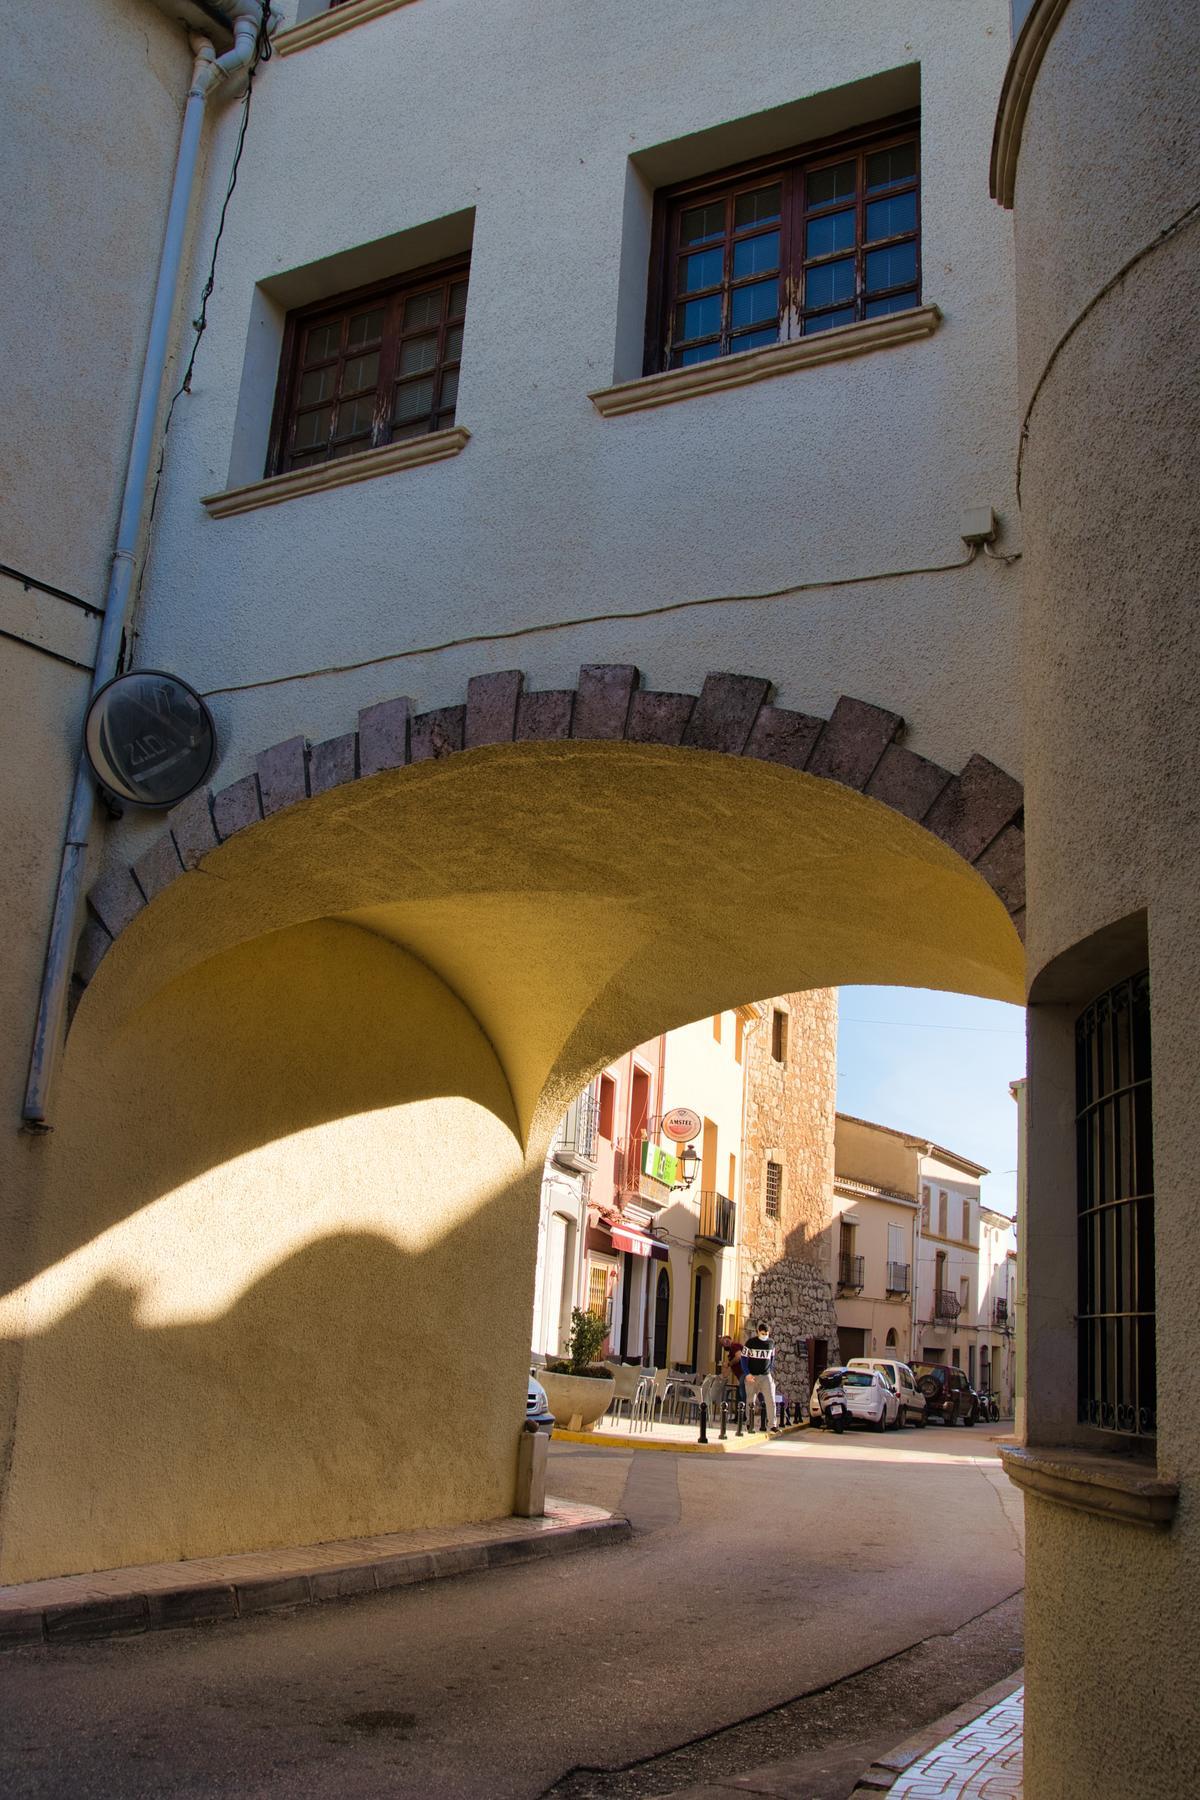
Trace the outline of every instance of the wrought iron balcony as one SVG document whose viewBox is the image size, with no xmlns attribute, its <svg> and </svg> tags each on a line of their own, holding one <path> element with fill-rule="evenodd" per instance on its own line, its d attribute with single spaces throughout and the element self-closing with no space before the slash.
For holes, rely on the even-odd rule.
<svg viewBox="0 0 1200 1800">
<path fill-rule="evenodd" d="M 838 1260 L 838 1288 L 860 1291 L 864 1288 L 864 1256 L 840 1252 Z"/>
<path fill-rule="evenodd" d="M 892 1295 L 905 1295 L 911 1292 L 910 1274 L 912 1266 L 908 1263 L 893 1262 L 889 1261 L 887 1268 L 887 1294 Z"/>
<path fill-rule="evenodd" d="M 702 1191 L 700 1198 L 700 1208 L 697 1236 L 726 1247 L 735 1243 L 736 1205 L 731 1199 L 715 1191 Z"/>
<path fill-rule="evenodd" d="M 935 1291 L 935 1315 L 936 1319 L 955 1320 L 960 1315 L 961 1303 L 959 1295 L 949 1290 L 940 1289 Z"/>
<path fill-rule="evenodd" d="M 1006 1299 L 995 1299 L 993 1310 L 993 1324 L 998 1327 L 1006 1327 L 1009 1322 L 1008 1304 Z"/>
<path fill-rule="evenodd" d="M 594 1088 L 587 1088 L 573 1101 L 562 1122 L 552 1153 L 554 1161 L 567 1168 L 583 1172 L 592 1172 L 596 1166 L 596 1137 L 597 1109 Z"/>
</svg>

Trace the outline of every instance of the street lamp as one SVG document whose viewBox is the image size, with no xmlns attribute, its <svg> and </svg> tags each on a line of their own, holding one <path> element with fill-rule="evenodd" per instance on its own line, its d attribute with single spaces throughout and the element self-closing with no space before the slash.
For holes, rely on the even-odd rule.
<svg viewBox="0 0 1200 1800">
<path fill-rule="evenodd" d="M 691 1188 L 701 1160 L 693 1144 L 687 1143 L 678 1155 L 678 1170 L 683 1179 L 673 1185 L 672 1191 L 679 1189 L 687 1190 Z"/>
</svg>

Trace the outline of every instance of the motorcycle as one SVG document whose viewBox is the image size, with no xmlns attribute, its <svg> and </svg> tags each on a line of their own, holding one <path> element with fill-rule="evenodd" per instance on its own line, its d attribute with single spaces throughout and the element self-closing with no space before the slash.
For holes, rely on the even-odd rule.
<svg viewBox="0 0 1200 1800">
<path fill-rule="evenodd" d="M 1000 1415 L 998 1403 L 993 1392 L 984 1390 L 979 1397 L 979 1417 L 986 1422 L 998 1422 Z"/>
<path fill-rule="evenodd" d="M 840 1389 L 833 1389 L 822 1393 L 820 1405 L 823 1429 L 830 1429 L 837 1434 L 842 1434 L 850 1415 L 843 1393 Z"/>
</svg>

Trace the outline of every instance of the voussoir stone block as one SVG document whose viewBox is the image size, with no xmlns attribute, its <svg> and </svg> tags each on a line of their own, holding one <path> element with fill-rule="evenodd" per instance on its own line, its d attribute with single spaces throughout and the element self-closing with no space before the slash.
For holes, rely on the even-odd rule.
<svg viewBox="0 0 1200 1800">
<path fill-rule="evenodd" d="M 74 968 L 75 975 L 85 985 L 92 980 L 103 958 L 113 942 L 112 936 L 98 918 L 89 915 L 78 938 Z"/>
<path fill-rule="evenodd" d="M 683 740 L 684 733 L 696 702 L 692 695 L 641 691 L 635 691 L 632 696 L 624 734 L 627 741 L 678 746 Z"/>
<path fill-rule="evenodd" d="M 88 892 L 88 905 L 112 938 L 116 938 L 144 906 L 145 900 L 132 872 L 127 866 L 117 865 L 105 873 Z"/>
<path fill-rule="evenodd" d="M 574 689 L 521 693 L 517 707 L 515 737 L 517 741 L 549 741 L 565 739 L 571 735 L 572 712 L 575 699 Z"/>
<path fill-rule="evenodd" d="M 258 778 L 257 773 L 248 775 L 233 783 L 213 796 L 213 813 L 214 823 L 221 840 L 225 841 L 238 832 L 261 820 L 262 814 Z"/>
<path fill-rule="evenodd" d="M 864 790 L 871 797 L 914 820 L 921 820 L 952 777 L 949 771 L 896 743 L 889 743 Z"/>
<path fill-rule="evenodd" d="M 359 771 L 362 778 L 384 770 L 404 766 L 409 759 L 411 703 L 408 697 L 402 696 L 364 708 L 358 715 Z"/>
<path fill-rule="evenodd" d="M 220 841 L 214 826 L 211 809 L 211 795 L 208 789 L 199 789 L 169 812 L 167 822 L 173 837 L 184 869 L 194 869 L 203 857 L 218 846 Z"/>
<path fill-rule="evenodd" d="M 523 674 L 519 671 L 504 671 L 470 678 L 468 682 L 464 747 L 468 749 L 493 744 L 513 741 L 516 724 L 517 708 L 523 685 Z"/>
<path fill-rule="evenodd" d="M 572 737 L 578 739 L 620 740 L 624 735 L 631 697 L 639 679 L 639 671 L 634 665 L 583 665 L 580 670 L 572 722 Z"/>
<path fill-rule="evenodd" d="M 1013 824 L 1005 828 L 975 860 L 974 867 L 992 887 L 1010 912 L 1023 910 L 1025 903 L 1025 838 L 1023 830 Z"/>
<path fill-rule="evenodd" d="M 736 755 L 743 752 L 762 704 L 767 700 L 771 685 L 766 679 L 748 675 L 711 672 L 705 679 L 682 740 L 685 746 L 712 750 Z"/>
<path fill-rule="evenodd" d="M 760 708 L 743 751 L 745 755 L 777 763 L 798 770 L 805 767 L 825 723 L 823 719 L 764 703 Z"/>
<path fill-rule="evenodd" d="M 358 772 L 358 741 L 356 732 L 351 732 L 319 742 L 311 748 L 309 763 L 309 783 L 311 795 L 315 796 L 355 780 Z"/>
<path fill-rule="evenodd" d="M 132 872 L 147 902 L 152 900 L 184 871 L 172 834 L 166 832 L 133 864 Z"/>
<path fill-rule="evenodd" d="M 808 773 L 837 781 L 860 791 L 866 787 L 889 744 L 893 742 L 903 727 L 903 718 L 898 714 L 849 696 L 842 696 L 837 702 L 812 754 L 808 766 Z"/>
<path fill-rule="evenodd" d="M 308 759 L 308 745 L 304 736 L 295 736 L 264 751 L 256 760 L 264 818 L 308 797 L 307 765 Z"/>
<path fill-rule="evenodd" d="M 429 760 L 440 760 L 464 748 L 466 709 L 463 705 L 432 710 L 416 716 L 412 723 L 411 758 L 413 763 Z"/>
<path fill-rule="evenodd" d="M 960 774 L 949 782 L 921 822 L 971 863 L 1015 818 L 1022 808 L 1023 796 L 1020 784 L 1005 772 L 980 755 L 973 755 Z"/>
</svg>

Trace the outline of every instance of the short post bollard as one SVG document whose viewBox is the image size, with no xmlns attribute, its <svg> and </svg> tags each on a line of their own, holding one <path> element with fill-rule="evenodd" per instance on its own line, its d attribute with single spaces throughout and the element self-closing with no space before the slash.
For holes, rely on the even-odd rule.
<svg viewBox="0 0 1200 1800">
<path fill-rule="evenodd" d="M 757 1397 L 757 1402 L 759 1413 L 759 1429 L 765 1434 L 768 1429 L 767 1410 L 766 1405 L 765 1396 L 760 1392 Z"/>
<path fill-rule="evenodd" d="M 702 1401 L 699 1410 L 699 1435 L 698 1442 L 703 1445 L 708 1443 L 707 1431 L 708 1417 L 708 1407 L 706 1402 Z"/>
<path fill-rule="evenodd" d="M 728 1408 L 727 1403 L 723 1400 L 721 1404 L 721 1413 L 719 1439 L 723 1442 L 727 1437 L 728 1417 Z"/>
<path fill-rule="evenodd" d="M 745 1406 L 744 1402 L 739 1399 L 737 1406 L 737 1424 L 736 1437 L 741 1438 L 744 1434 L 744 1420 Z"/>
</svg>

